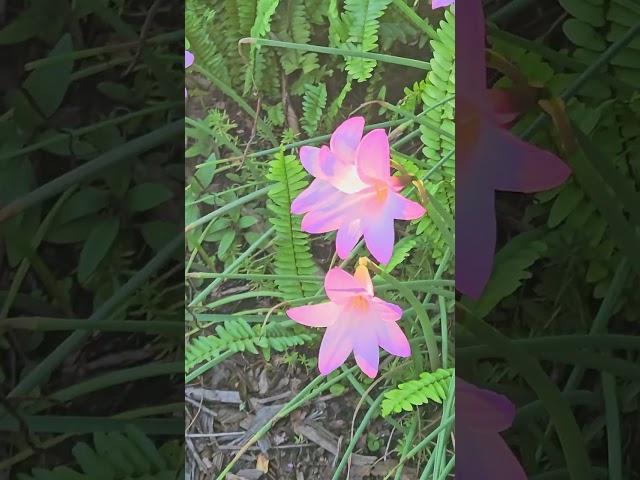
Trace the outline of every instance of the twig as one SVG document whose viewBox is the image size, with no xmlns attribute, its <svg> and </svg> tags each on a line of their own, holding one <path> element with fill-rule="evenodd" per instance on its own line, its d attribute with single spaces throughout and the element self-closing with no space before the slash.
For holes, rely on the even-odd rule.
<svg viewBox="0 0 640 480">
<path fill-rule="evenodd" d="M 143 25 L 141 31 L 138 43 L 138 47 L 134 56 L 131 62 L 127 68 L 120 77 L 122 78 L 126 77 L 133 69 L 138 61 L 143 49 L 154 17 L 159 9 L 160 5 L 163 0 L 155 0 L 148 12 Z"/>
</svg>

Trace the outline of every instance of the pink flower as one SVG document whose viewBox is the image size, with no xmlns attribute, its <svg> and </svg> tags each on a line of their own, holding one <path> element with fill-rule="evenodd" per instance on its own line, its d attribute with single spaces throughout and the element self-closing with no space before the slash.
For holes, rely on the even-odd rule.
<svg viewBox="0 0 640 480">
<path fill-rule="evenodd" d="M 299 195 L 292 204 L 291 213 L 305 215 L 302 222 L 302 230 L 311 233 L 324 233 L 337 230 L 336 248 L 340 258 L 346 258 L 363 235 L 368 249 L 379 262 L 385 263 L 390 260 L 395 239 L 394 219 L 411 220 L 421 217 L 426 211 L 421 205 L 404 197 L 399 193 L 403 186 L 397 177 L 391 176 L 390 161 L 390 149 L 387 135 L 383 129 L 374 129 L 363 137 L 364 117 L 353 117 L 341 124 L 332 134 L 329 146 L 316 147 L 304 146 L 300 151 L 301 161 L 304 167 L 315 179 L 308 188 Z"/>
<path fill-rule="evenodd" d="M 515 119 L 514 113 L 508 111 L 508 98 L 499 91 L 486 89 L 485 38 L 484 19 L 481 0 L 469 0 L 457 13 L 457 50 L 461 56 L 457 62 L 456 129 L 457 152 L 456 175 L 456 288 L 464 294 L 477 299 L 482 293 L 492 272 L 496 241 L 495 190 L 530 193 L 545 190 L 558 186 L 566 180 L 570 173 L 569 167 L 555 155 L 521 140 L 502 127 Z"/>
<path fill-rule="evenodd" d="M 403 357 L 410 356 L 410 346 L 406 337 L 396 322 L 402 317 L 402 311 L 399 306 L 389 303 L 374 296 L 373 287 L 367 268 L 361 265 L 356 268 L 354 277 L 338 267 L 331 269 L 325 277 L 325 291 L 330 301 L 326 303 L 292 308 L 286 312 L 289 317 L 300 324 L 312 327 L 327 327 L 320 347 L 318 364 L 321 374 L 326 375 L 342 365 L 353 351 L 356 363 L 369 378 L 377 376 L 379 361 L 379 346 L 391 354 Z"/>
<path fill-rule="evenodd" d="M 454 1 L 456 0 L 432 0 L 432 8 L 435 9 L 439 8 L 446 7 L 456 2 Z"/>
<path fill-rule="evenodd" d="M 194 62 L 195 57 L 194 56 L 191 52 L 185 50 L 185 69 L 191 66 Z M 185 87 L 185 99 L 187 96 L 187 90 Z"/>
<path fill-rule="evenodd" d="M 515 456 L 499 433 L 510 427 L 515 415 L 515 408 L 508 398 L 490 391 L 478 388 L 456 377 L 456 480 L 526 480 L 527 476 Z"/>
</svg>

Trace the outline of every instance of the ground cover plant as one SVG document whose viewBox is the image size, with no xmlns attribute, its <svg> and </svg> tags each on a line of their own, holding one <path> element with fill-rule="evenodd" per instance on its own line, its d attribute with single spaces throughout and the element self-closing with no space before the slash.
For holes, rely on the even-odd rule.
<svg viewBox="0 0 640 480">
<path fill-rule="evenodd" d="M 464 254 L 468 261 L 456 267 L 456 286 L 466 295 L 458 305 L 456 347 L 458 375 L 471 383 L 505 396 L 476 400 L 501 406 L 492 418 L 492 429 L 480 424 L 475 416 L 458 411 L 457 453 L 460 478 L 634 479 L 640 475 L 637 453 L 639 444 L 638 289 L 640 227 L 640 139 L 638 97 L 640 4 L 624 1 L 504 1 L 468 2 L 472 11 L 466 18 L 458 8 L 458 31 L 470 33 L 458 37 L 460 79 L 487 78 L 487 86 L 498 89 L 493 97 L 497 123 L 528 143 L 505 143 L 504 133 L 491 133 L 494 140 L 483 156 L 469 154 L 474 144 L 458 134 L 458 188 L 462 187 L 468 160 L 480 160 L 491 178 L 476 176 L 498 192 L 490 210 L 479 207 L 477 193 L 474 208 L 497 228 L 497 238 L 484 222 L 475 227 L 475 244 L 456 252 L 459 263 Z M 504 435 L 520 464 L 505 477 L 502 463 L 488 458 L 480 440 L 493 447 L 494 460 L 510 456 L 486 434 L 506 429 L 513 419 L 513 426 Z M 480 250 L 492 252 L 492 242 L 498 244 L 494 263 L 489 265 L 491 275 L 477 274 L 487 267 L 477 256 Z M 469 189 L 457 195 L 458 242 L 463 230 L 468 232 L 462 200 Z M 459 430 L 467 420 L 481 426 L 464 442 Z M 469 76 L 469 70 L 485 63 L 489 73 Z M 459 98 L 475 86 L 465 84 L 458 82 Z M 467 106 L 457 109 L 457 119 L 465 117 L 473 109 Z M 474 261 L 477 269 L 464 275 L 465 266 Z M 473 45 L 485 45 L 488 51 L 474 53 Z M 458 404 L 461 408 L 462 392 L 457 388 Z M 526 168 L 534 161 L 539 168 Z M 512 168 L 503 168 L 507 159 Z"/>
<path fill-rule="evenodd" d="M 454 257 L 454 198 L 455 8 L 403 0 L 292 1 L 262 0 L 188 0 L 186 16 L 187 121 L 186 138 L 187 176 L 185 215 L 187 241 L 186 286 L 187 474 L 194 478 L 407 478 L 445 478 L 453 473 L 454 369 L 453 359 Z M 344 323 L 333 321 L 347 311 Z"/>
<path fill-rule="evenodd" d="M 183 168 L 182 17 L 160 1 L 150 10 L 147 2 L 35 1 L 2 3 L 0 10 L 0 42 L 2 94 L 0 113 L 0 473 L 3 478 L 32 479 L 73 479 L 178 478 L 183 468 L 183 379 L 182 202 L 171 203 L 182 196 Z"/>
</svg>

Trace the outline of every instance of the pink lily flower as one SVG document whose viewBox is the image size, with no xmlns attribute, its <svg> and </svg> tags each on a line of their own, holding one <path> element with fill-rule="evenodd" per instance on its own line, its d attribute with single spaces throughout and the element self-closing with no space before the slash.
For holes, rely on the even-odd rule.
<svg viewBox="0 0 640 480">
<path fill-rule="evenodd" d="M 185 50 L 185 69 L 189 67 L 193 64 L 195 59 L 194 55 L 190 52 Z M 187 96 L 187 90 L 185 87 L 185 99 Z"/>
<path fill-rule="evenodd" d="M 396 322 L 402 317 L 402 309 L 398 306 L 374 296 L 373 287 L 369 273 L 366 267 L 359 265 L 353 276 L 339 268 L 333 268 L 326 275 L 324 284 L 326 293 L 330 301 L 325 303 L 292 308 L 286 311 L 287 315 L 296 322 L 311 327 L 327 327 L 319 351 L 319 369 L 322 375 L 327 375 L 344 363 L 353 351 L 357 364 L 366 375 L 373 379 L 377 374 L 379 363 L 379 346 L 391 354 L 406 358 L 411 354 L 409 342 Z"/>
<path fill-rule="evenodd" d="M 456 187 L 456 287 L 460 292 L 476 299 L 480 297 L 491 275 L 496 243 L 495 190 L 504 191 L 531 193 L 558 187 L 570 176 L 570 168 L 557 156 L 521 140 L 502 127 L 515 119 L 514 113 L 505 110 L 506 97 L 498 91 L 486 89 L 485 36 L 484 18 L 481 0 L 469 0 L 457 14 L 457 29 L 460 34 L 457 40 L 457 50 L 461 56 L 457 62 L 456 138 L 457 142 Z"/>
<path fill-rule="evenodd" d="M 515 415 L 515 407 L 509 399 L 492 391 L 478 388 L 456 377 L 456 456 L 457 460 L 455 476 L 457 480 L 526 480 L 527 477 L 522 467 L 500 434 L 511 426 Z"/>
<path fill-rule="evenodd" d="M 370 253 L 381 263 L 386 263 L 390 260 L 395 239 L 394 223 L 396 219 L 411 220 L 421 217 L 426 211 L 421 205 L 400 195 L 403 186 L 397 177 L 391 176 L 389 143 L 387 135 L 383 129 L 375 129 L 363 136 L 364 117 L 352 117 L 341 124 L 332 134 L 329 146 L 316 147 L 304 146 L 300 149 L 300 158 L 303 166 L 316 179 L 292 202 L 291 213 L 296 214 L 305 214 L 301 225 L 303 230 L 309 233 L 324 233 L 337 230 L 336 248 L 339 256 L 344 260 L 363 236 Z"/>
<path fill-rule="evenodd" d="M 432 8 L 434 9 L 446 7 L 450 5 L 455 3 L 455 0 L 432 0 Z"/>
</svg>

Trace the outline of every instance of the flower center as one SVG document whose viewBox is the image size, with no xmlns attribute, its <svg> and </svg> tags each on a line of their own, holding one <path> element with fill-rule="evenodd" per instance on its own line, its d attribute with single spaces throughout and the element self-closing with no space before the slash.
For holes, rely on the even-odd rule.
<svg viewBox="0 0 640 480">
<path fill-rule="evenodd" d="M 367 311 L 369 307 L 369 303 L 367 299 L 362 295 L 358 295 L 351 299 L 351 307 L 355 310 L 361 311 L 362 312 Z"/>
<path fill-rule="evenodd" d="M 375 186 L 375 193 L 376 201 L 380 203 L 382 203 L 387 199 L 388 193 L 388 186 L 385 184 L 379 184 Z"/>
</svg>

